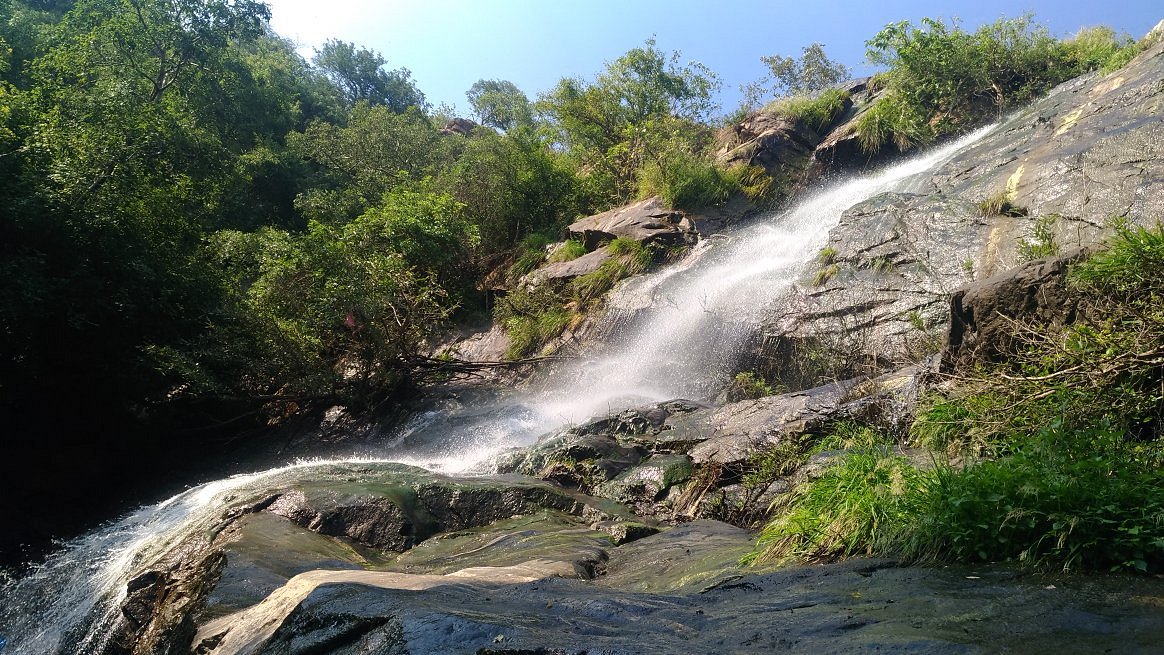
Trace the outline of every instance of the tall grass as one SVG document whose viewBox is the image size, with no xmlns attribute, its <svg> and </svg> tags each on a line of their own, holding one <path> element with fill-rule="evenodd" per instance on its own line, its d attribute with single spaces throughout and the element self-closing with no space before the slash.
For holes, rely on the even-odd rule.
<svg viewBox="0 0 1164 655">
<path fill-rule="evenodd" d="M 874 430 L 850 429 L 852 439 L 846 440 L 843 434 L 833 433 L 816 448 L 816 452 L 848 444 L 842 455 L 815 480 L 799 488 L 780 502 L 778 517 L 764 528 L 757 542 L 756 562 L 784 562 L 788 561 L 817 562 L 857 555 L 868 555 L 891 548 L 911 516 L 916 515 L 921 474 L 904 458 L 895 454 L 893 442 Z"/>
<path fill-rule="evenodd" d="M 822 133 L 832 126 L 843 114 L 850 99 L 849 92 L 839 89 L 828 89 L 813 97 L 804 96 L 779 99 L 766 106 L 763 111 L 788 117 L 802 122 L 818 133 Z"/>
</svg>

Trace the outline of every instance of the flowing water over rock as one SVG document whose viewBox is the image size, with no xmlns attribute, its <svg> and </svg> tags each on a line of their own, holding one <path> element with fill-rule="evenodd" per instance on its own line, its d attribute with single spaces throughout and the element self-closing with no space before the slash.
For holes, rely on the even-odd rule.
<svg viewBox="0 0 1164 655">
<path fill-rule="evenodd" d="M 575 361 L 550 377 L 547 387 L 483 406 L 430 411 L 416 416 L 381 452 L 340 462 L 406 462 L 445 472 L 469 471 L 504 449 L 531 444 L 538 435 L 597 414 L 678 397 L 709 399 L 725 384 L 740 348 L 770 309 L 770 302 L 800 277 L 845 209 L 881 192 L 911 190 L 923 174 L 991 130 L 985 128 L 924 155 L 873 174 L 824 187 L 789 210 L 699 245 L 681 264 L 629 282 L 612 296 L 612 313 L 626 322 L 618 337 L 590 359 Z M 0 602 L 0 635 L 7 643 L 2 653 L 99 652 L 112 634 L 129 579 L 167 553 L 186 537 L 211 528 L 223 509 L 240 497 L 258 494 L 290 476 L 334 463 L 306 461 L 267 471 L 224 479 L 196 487 L 156 505 L 146 507 L 70 543 L 27 576 L 5 586 Z"/>
</svg>

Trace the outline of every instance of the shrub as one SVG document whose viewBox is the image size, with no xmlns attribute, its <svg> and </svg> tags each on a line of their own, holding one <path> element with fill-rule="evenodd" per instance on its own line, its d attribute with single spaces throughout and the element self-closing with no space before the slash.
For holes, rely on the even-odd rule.
<svg viewBox="0 0 1164 655">
<path fill-rule="evenodd" d="M 922 476 L 906 459 L 895 454 L 892 441 L 871 429 L 847 425 L 825 438 L 815 450 L 822 451 L 839 445 L 849 448 L 814 481 L 800 487 L 780 501 L 778 517 L 764 528 L 757 542 L 757 550 L 752 559 L 756 562 L 781 562 L 791 560 L 814 562 L 856 555 L 866 555 L 889 549 L 916 513 Z"/>
<path fill-rule="evenodd" d="M 831 264 L 820 269 L 814 274 L 813 281 L 813 286 L 822 286 L 837 275 L 839 272 L 839 267 L 835 264 Z"/>
<path fill-rule="evenodd" d="M 581 241 L 574 239 L 569 239 L 564 242 L 551 253 L 547 260 L 550 263 L 570 261 L 587 253 L 585 246 Z"/>
<path fill-rule="evenodd" d="M 1024 261 L 1030 261 L 1052 257 L 1058 254 L 1060 249 L 1054 238 L 1054 228 L 1059 215 L 1049 214 L 1037 218 L 1032 227 L 1029 237 L 1023 237 L 1018 240 L 1018 255 Z"/>
<path fill-rule="evenodd" d="M 726 203 L 733 193 L 739 191 L 739 180 L 718 167 L 711 161 L 686 151 L 680 150 L 667 153 L 661 160 L 648 164 L 639 173 L 639 197 L 659 195 L 668 207 L 687 210 L 694 210 Z"/>
<path fill-rule="evenodd" d="M 992 216 L 997 216 L 1020 217 L 1028 215 L 1028 209 L 1012 204 L 1009 192 L 1003 191 L 981 201 L 977 205 L 980 215 L 985 217 Z"/>
<path fill-rule="evenodd" d="M 531 288 L 522 287 L 499 299 L 494 309 L 494 316 L 505 328 L 511 342 L 505 356 L 515 359 L 531 355 L 564 330 L 572 319 L 572 314 L 563 307 L 556 293 L 547 284 Z"/>
<path fill-rule="evenodd" d="M 739 189 L 751 202 L 760 204 L 771 200 L 779 190 L 776 180 L 761 166 L 757 165 L 737 164 L 724 171 L 724 175 L 728 177 L 730 185 Z"/>
<path fill-rule="evenodd" d="M 541 233 L 534 233 L 525 237 L 519 245 L 517 254 L 507 273 L 507 279 L 510 284 L 515 284 L 520 278 L 538 268 L 546 259 L 546 247 L 552 242 L 551 238 Z"/>
<path fill-rule="evenodd" d="M 1116 237 L 1104 251 L 1095 254 L 1071 269 L 1070 280 L 1081 291 L 1104 295 L 1122 302 L 1139 302 L 1144 299 L 1140 294 L 1145 288 L 1156 292 L 1161 284 L 1160 276 L 1164 269 L 1164 230 L 1158 225 L 1153 229 L 1126 226 L 1121 220 L 1116 220 Z"/>
<path fill-rule="evenodd" d="M 774 389 L 760 376 L 750 371 L 736 374 L 726 391 L 726 395 L 729 402 L 752 399 L 773 395 Z"/>
<path fill-rule="evenodd" d="M 930 141 L 936 136 L 960 131 L 1008 108 L 1025 103 L 1059 83 L 1087 71 L 1102 59 L 1109 66 L 1128 57 L 1119 40 L 1101 31 L 1081 34 L 1076 43 L 1057 41 L 1028 15 L 984 25 L 971 34 L 939 20 L 924 18 L 918 27 L 907 21 L 890 24 L 866 43 L 868 61 L 890 68 L 880 76 L 887 88 L 886 95 L 863 114 L 857 126 L 861 147 L 867 152 L 877 152 L 892 141 L 901 151 Z"/>
<path fill-rule="evenodd" d="M 878 100 L 858 118 L 856 128 L 859 145 L 864 152 L 871 154 L 879 152 L 891 142 L 901 152 L 930 142 L 935 138 L 935 132 L 928 120 L 928 113 L 917 104 L 913 104 L 892 93 Z"/>
<path fill-rule="evenodd" d="M 769 104 L 764 111 L 800 121 L 818 133 L 822 133 L 832 126 L 844 112 L 849 102 L 850 97 L 848 92 L 840 89 L 828 89 L 815 96 L 803 96 L 779 99 Z"/>
<path fill-rule="evenodd" d="M 1074 65 L 1083 71 L 1100 70 L 1105 73 L 1119 69 L 1140 51 L 1140 46 L 1128 35 L 1118 36 L 1111 28 L 1104 26 L 1082 28 L 1075 36 L 1064 42 L 1066 55 Z"/>
<path fill-rule="evenodd" d="M 1164 470 L 1137 462 L 1120 433 L 1101 429 L 1076 432 L 1051 428 L 1008 458 L 985 462 L 960 470 L 940 466 L 927 476 L 927 484 L 919 487 L 916 526 L 904 543 L 904 554 L 915 559 L 948 559 L 992 561 L 1012 559 L 1034 565 L 1052 565 L 1065 570 L 1121 568 L 1146 572 L 1164 570 Z"/>
</svg>

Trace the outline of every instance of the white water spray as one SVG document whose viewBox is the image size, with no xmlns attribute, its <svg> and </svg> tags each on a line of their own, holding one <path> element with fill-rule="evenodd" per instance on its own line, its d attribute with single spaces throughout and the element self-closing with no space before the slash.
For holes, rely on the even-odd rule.
<svg viewBox="0 0 1164 655">
<path fill-rule="evenodd" d="M 640 310 L 600 358 L 573 364 L 556 373 L 550 386 L 535 396 L 516 397 L 495 406 L 456 412 L 426 412 L 415 417 L 393 440 L 397 450 L 385 458 L 356 458 L 300 462 L 262 472 L 232 477 L 195 487 L 158 504 L 145 507 L 73 541 L 25 577 L 0 589 L 0 638 L 7 641 L 0 654 L 35 655 L 62 652 L 100 652 L 119 620 L 126 582 L 189 535 L 213 525 L 233 499 L 245 491 L 276 487 L 290 476 L 333 464 L 401 462 L 449 473 L 466 471 L 509 447 L 528 445 L 540 434 L 602 413 L 679 397 L 706 399 L 729 373 L 723 369 L 776 300 L 804 271 L 804 266 L 822 246 L 844 210 L 883 191 L 910 190 L 911 181 L 992 130 L 984 128 L 943 147 L 875 174 L 855 178 L 821 189 L 786 212 L 769 216 L 729 235 L 704 241 L 681 264 L 629 281 L 611 296 L 612 310 Z"/>
</svg>

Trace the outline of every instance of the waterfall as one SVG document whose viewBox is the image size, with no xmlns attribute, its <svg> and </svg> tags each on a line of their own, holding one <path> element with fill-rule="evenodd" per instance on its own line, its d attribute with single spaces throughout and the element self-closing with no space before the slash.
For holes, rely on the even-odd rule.
<svg viewBox="0 0 1164 655">
<path fill-rule="evenodd" d="M 780 295 L 804 274 L 806 263 L 816 255 L 844 210 L 881 192 L 912 190 L 925 173 L 991 131 L 989 127 L 880 172 L 831 184 L 809 195 L 788 210 L 765 217 L 728 234 L 703 241 L 680 264 L 624 282 L 609 298 L 613 312 L 634 313 L 618 336 L 593 358 L 574 361 L 553 374 L 543 390 L 516 394 L 488 406 L 419 413 L 393 437 L 387 451 L 347 459 L 303 461 L 267 471 L 227 478 L 195 487 L 155 505 L 146 506 L 70 542 L 28 574 L 0 588 L 0 654 L 99 653 L 116 627 L 127 581 L 191 533 L 211 526 L 234 498 L 244 491 L 275 487 L 290 474 L 338 462 L 403 462 L 445 472 L 465 472 L 506 448 L 527 445 L 547 431 L 600 414 L 672 398 L 707 399 L 732 373 L 725 367 Z"/>
</svg>

